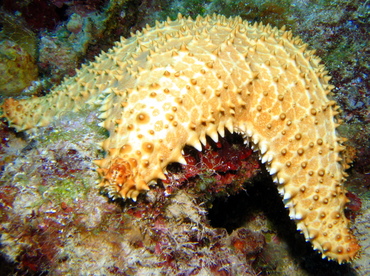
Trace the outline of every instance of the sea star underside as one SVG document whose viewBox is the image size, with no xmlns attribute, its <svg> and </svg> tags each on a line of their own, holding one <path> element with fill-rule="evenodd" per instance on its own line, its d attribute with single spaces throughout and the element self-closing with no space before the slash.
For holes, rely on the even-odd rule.
<svg viewBox="0 0 370 276">
<path fill-rule="evenodd" d="M 136 199 L 140 192 L 148 190 L 150 185 L 158 179 L 165 179 L 165 167 L 172 162 L 185 163 L 182 152 L 185 145 L 190 145 L 200 150 L 206 142 L 206 135 L 217 142 L 219 135 L 224 136 L 225 129 L 242 134 L 246 142 L 259 151 L 261 158 L 277 185 L 292 218 L 305 236 L 322 255 L 340 263 L 353 259 L 360 247 L 348 228 L 348 221 L 344 214 L 344 205 L 348 202 L 343 184 L 346 175 L 344 171 L 348 166 L 341 158 L 343 138 L 338 137 L 335 130 L 339 123 L 335 116 L 339 107 L 327 97 L 333 88 L 328 82 L 330 78 L 319 60 L 299 38 L 293 37 L 291 32 L 258 24 L 250 25 L 239 17 L 231 18 L 215 15 L 193 19 L 180 16 L 174 21 L 168 20 L 153 27 L 148 26 L 128 39 L 123 39 L 106 53 L 101 53 L 96 60 L 78 70 L 76 76 L 67 78 L 49 94 L 43 97 L 23 100 L 7 99 L 2 105 L 3 115 L 17 132 L 48 124 L 65 110 L 79 110 L 88 105 L 97 105 L 104 121 L 100 124 L 109 131 L 110 137 L 101 143 L 108 155 L 97 162 L 102 179 L 101 185 L 126 198 Z"/>
</svg>

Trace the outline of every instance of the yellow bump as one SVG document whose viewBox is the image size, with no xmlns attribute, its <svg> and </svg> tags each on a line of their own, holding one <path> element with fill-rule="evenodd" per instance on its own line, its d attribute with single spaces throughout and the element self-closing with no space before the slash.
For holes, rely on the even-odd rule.
<svg viewBox="0 0 370 276">
<path fill-rule="evenodd" d="M 169 77 L 171 75 L 169 71 L 165 70 L 163 74 L 164 76 Z"/>
<path fill-rule="evenodd" d="M 196 130 L 196 124 L 194 123 L 190 123 L 189 126 L 190 129 L 192 130 Z"/>
<path fill-rule="evenodd" d="M 152 85 L 151 83 L 149 87 L 152 89 L 156 89 L 160 88 L 160 85 L 157 83 L 152 83 Z"/>
<path fill-rule="evenodd" d="M 142 163 L 143 167 L 148 167 L 150 163 L 149 160 L 145 159 L 146 160 L 142 160 Z"/>
<path fill-rule="evenodd" d="M 154 147 L 153 143 L 148 142 L 144 142 L 146 143 L 143 143 L 142 148 L 146 153 L 152 153 L 154 149 Z"/>
<path fill-rule="evenodd" d="M 207 62 L 206 65 L 208 68 L 213 68 L 213 61 L 209 61 L 211 62 Z"/>
<path fill-rule="evenodd" d="M 140 112 L 142 113 L 139 113 L 136 117 L 138 123 L 140 123 L 144 124 L 149 122 L 150 118 L 146 113 Z"/>
<path fill-rule="evenodd" d="M 123 154 L 130 152 L 132 149 L 132 147 L 130 145 L 126 144 L 122 146 L 120 150 L 120 153 Z"/>
<path fill-rule="evenodd" d="M 330 250 L 331 250 L 332 247 L 330 242 L 325 242 L 322 246 L 323 251 L 326 252 Z"/>
<path fill-rule="evenodd" d="M 321 169 L 318 171 L 318 175 L 320 176 L 324 176 L 325 174 L 325 170 Z"/>
<path fill-rule="evenodd" d="M 170 121 L 172 121 L 174 118 L 175 117 L 171 114 L 166 114 L 166 118 Z"/>
</svg>

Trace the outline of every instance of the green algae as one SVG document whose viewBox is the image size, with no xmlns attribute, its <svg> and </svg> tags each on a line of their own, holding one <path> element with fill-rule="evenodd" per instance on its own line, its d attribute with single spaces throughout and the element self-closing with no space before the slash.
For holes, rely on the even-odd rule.
<svg viewBox="0 0 370 276">
<path fill-rule="evenodd" d="M 85 139 L 91 139 L 97 142 L 106 139 L 109 135 L 108 131 L 104 128 L 98 125 L 98 120 L 89 120 L 86 118 L 90 115 L 91 111 L 86 109 L 78 112 L 68 112 L 60 118 L 60 119 L 53 123 L 51 129 L 48 127 L 44 128 L 42 135 L 39 135 L 33 138 L 43 146 L 51 145 L 59 141 L 67 141 L 71 143 L 77 143 Z"/>
<path fill-rule="evenodd" d="M 198 15 L 204 16 L 207 12 L 206 5 L 210 3 L 211 1 L 189 0 L 185 1 L 180 1 L 168 2 L 164 1 L 163 5 L 163 9 L 159 12 L 159 16 L 158 20 L 162 21 L 169 17 L 172 19 L 176 18 L 178 13 L 188 16 L 196 17 Z"/>
<path fill-rule="evenodd" d="M 66 178 L 61 178 L 51 174 L 46 186 L 42 184 L 42 179 L 45 178 L 36 175 L 30 178 L 29 174 L 21 173 L 17 173 L 12 182 L 17 184 L 15 186 L 21 189 L 26 189 L 30 193 L 34 193 L 32 201 L 28 201 L 29 206 L 28 207 L 33 209 L 42 206 L 46 201 L 50 201 L 57 205 L 63 202 L 71 204 L 77 200 L 80 199 L 86 200 L 87 193 L 91 188 L 91 179 L 86 179 L 82 177 L 82 173 L 77 173 Z M 31 174 L 37 173 L 35 171 Z"/>
<path fill-rule="evenodd" d="M 355 42 L 353 38 L 345 36 L 339 36 L 335 39 L 339 40 L 334 44 L 333 43 L 332 49 L 328 49 L 327 55 L 323 58 L 325 61 L 326 65 L 330 71 L 337 70 L 341 68 L 345 64 L 349 64 L 353 62 L 357 58 L 356 54 L 367 46 L 367 42 L 363 41 L 362 42 L 356 41 Z M 357 60 L 361 65 L 362 63 L 366 64 L 366 61 Z"/>
<path fill-rule="evenodd" d="M 216 13 L 224 15 L 228 17 L 231 16 L 240 16 L 245 20 L 252 22 L 261 21 L 265 24 L 270 24 L 274 26 L 282 27 L 284 25 L 293 26 L 293 20 L 291 16 L 291 0 L 280 1 L 279 3 L 270 0 L 262 1 L 255 0 L 251 1 L 241 0 L 234 1 L 224 0 L 207 1 L 193 0 L 185 0 L 183 1 L 175 1 L 171 2 L 167 1 L 163 1 L 162 6 L 162 10 L 158 12 L 154 19 L 161 21 L 165 20 L 168 16 L 172 19 L 176 18 L 178 13 L 195 18 L 197 15 L 206 16 L 204 15 Z"/>
<path fill-rule="evenodd" d="M 214 176 L 211 172 L 206 172 L 199 175 L 199 179 L 196 181 L 196 185 L 195 190 L 197 191 L 201 191 L 203 192 L 209 189 L 210 185 L 211 185 L 217 181 Z"/>
<path fill-rule="evenodd" d="M 18 44 L 30 54 L 35 59 L 37 55 L 37 38 L 36 34 L 29 29 L 24 21 L 21 17 L 12 15 L 7 13 L 0 9 L 0 23 L 1 27 L 0 36 L 0 40 L 7 39 L 11 40 Z"/>
<path fill-rule="evenodd" d="M 59 204 L 63 202 L 70 204 L 79 200 L 80 199 L 86 200 L 88 191 L 91 185 L 88 180 L 84 180 L 83 178 L 77 178 L 72 178 L 62 179 L 54 182 L 53 185 L 46 188 L 40 187 L 39 192 L 41 193 L 44 200 L 46 199 L 51 200 L 55 204 Z"/>
</svg>

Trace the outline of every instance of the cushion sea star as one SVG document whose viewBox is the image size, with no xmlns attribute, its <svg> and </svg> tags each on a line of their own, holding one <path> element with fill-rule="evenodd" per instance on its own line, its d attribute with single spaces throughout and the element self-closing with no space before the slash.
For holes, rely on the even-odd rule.
<svg viewBox="0 0 370 276">
<path fill-rule="evenodd" d="M 128 39 L 123 39 L 107 52 L 96 57 L 96 61 L 82 67 L 75 76 L 67 79 L 45 97 L 22 100 L 8 99 L 2 104 L 3 116 L 19 131 L 49 124 L 53 117 L 68 109 L 79 110 L 86 105 L 98 105 L 103 120 L 101 125 L 109 131 L 110 137 L 101 143 L 107 154 L 106 158 L 96 161 L 103 180 L 100 185 L 123 197 L 136 199 L 139 193 L 146 190 L 158 179 L 165 179 L 165 167 L 172 162 L 185 163 L 181 150 L 186 144 L 201 150 L 207 135 L 217 142 L 219 135 L 224 136 L 225 129 L 243 134 L 244 140 L 260 152 L 261 159 L 277 184 L 292 218 L 308 240 L 326 257 L 342 262 L 354 259 L 359 249 L 359 245 L 348 229 L 348 223 L 343 210 L 347 200 L 343 186 L 347 164 L 340 159 L 344 139 L 337 136 L 335 129 L 339 124 L 335 117 L 339 107 L 326 97 L 334 87 L 327 82 L 331 80 L 320 61 L 299 38 L 293 38 L 291 32 L 258 24 L 250 25 L 239 17 L 231 18 L 215 15 L 193 19 L 180 16 L 174 21 L 168 20 L 153 27 L 148 26 Z"/>
</svg>

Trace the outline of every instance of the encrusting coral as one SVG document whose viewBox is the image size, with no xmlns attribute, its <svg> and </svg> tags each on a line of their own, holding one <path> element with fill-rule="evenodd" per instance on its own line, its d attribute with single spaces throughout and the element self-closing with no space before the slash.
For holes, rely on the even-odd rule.
<svg viewBox="0 0 370 276">
<path fill-rule="evenodd" d="M 0 95 L 7 96 L 16 96 L 20 94 L 22 90 L 30 85 L 32 81 L 37 80 L 38 70 L 34 58 L 26 51 L 19 45 L 12 41 L 8 40 L 3 40 L 0 44 L 0 69 L 1 73 L 0 86 Z"/>
<path fill-rule="evenodd" d="M 105 119 L 101 124 L 111 135 L 101 145 L 107 153 L 106 158 L 97 161 L 102 179 L 101 185 L 109 190 L 111 194 L 134 199 L 158 179 L 165 179 L 166 166 L 173 162 L 186 163 L 181 152 L 186 144 L 201 150 L 206 143 L 206 135 L 215 141 L 227 131 L 241 133 L 246 143 L 250 143 L 260 154 L 262 160 L 276 183 L 292 218 L 305 236 L 322 255 L 340 263 L 354 259 L 359 249 L 359 245 L 351 233 L 343 209 L 348 200 L 343 185 L 347 163 L 341 160 L 344 139 L 337 136 L 335 129 L 339 124 L 335 116 L 340 108 L 326 96 L 334 89 L 328 82 L 330 78 L 320 60 L 299 38 L 293 37 L 291 32 L 258 24 L 250 25 L 239 17 L 227 19 L 223 16 L 214 15 L 194 20 L 180 16 L 176 21 L 157 22 L 155 27 L 148 26 L 128 39 L 121 39 L 113 48 L 97 57 L 95 62 L 82 66 L 75 77 L 68 78 L 45 97 L 25 100 L 7 99 L 2 105 L 3 115 L 18 132 L 49 124 L 53 118 L 66 110 L 79 110 L 89 106 L 99 106 L 100 118 Z"/>
</svg>

